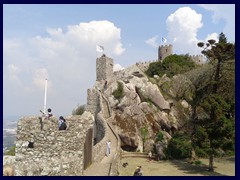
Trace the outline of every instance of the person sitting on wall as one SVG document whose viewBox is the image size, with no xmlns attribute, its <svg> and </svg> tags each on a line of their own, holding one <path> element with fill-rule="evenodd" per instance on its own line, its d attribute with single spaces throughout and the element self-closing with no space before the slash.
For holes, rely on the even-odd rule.
<svg viewBox="0 0 240 180">
<path fill-rule="evenodd" d="M 66 122 L 66 120 L 62 117 L 64 116 L 60 116 L 58 122 L 59 131 L 60 130 L 66 130 L 67 127 Z"/>
<path fill-rule="evenodd" d="M 40 109 L 41 114 L 42 112 L 43 118 L 49 119 L 52 115 L 53 116 L 52 112 L 50 111 L 52 111 L 51 108 L 48 108 L 47 112 L 48 110 L 48 113 L 46 114 L 41 110 Z"/>
<path fill-rule="evenodd" d="M 52 112 L 51 108 L 48 108 L 48 112 L 46 118 L 47 116 L 47 120 L 48 119 L 54 115 L 52 114 L 51 110 Z"/>
</svg>

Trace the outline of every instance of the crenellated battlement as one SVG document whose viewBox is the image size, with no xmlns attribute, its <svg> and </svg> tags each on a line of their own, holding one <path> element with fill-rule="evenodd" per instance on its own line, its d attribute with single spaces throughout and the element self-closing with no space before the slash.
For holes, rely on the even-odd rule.
<svg viewBox="0 0 240 180">
<path fill-rule="evenodd" d="M 203 64 L 204 63 L 206 58 L 204 57 L 206 56 L 200 55 L 191 55 L 190 58 L 197 64 Z"/>
<path fill-rule="evenodd" d="M 173 51 L 172 49 L 172 45 L 170 44 L 168 45 L 163 45 L 159 46 L 158 51 L 158 60 L 160 61 L 164 60 L 167 56 L 171 55 Z"/>
</svg>

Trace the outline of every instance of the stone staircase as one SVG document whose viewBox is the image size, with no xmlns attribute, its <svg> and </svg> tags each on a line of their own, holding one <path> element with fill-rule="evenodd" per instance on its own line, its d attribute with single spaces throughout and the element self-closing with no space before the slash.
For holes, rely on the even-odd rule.
<svg viewBox="0 0 240 180">
<path fill-rule="evenodd" d="M 148 153 L 134 152 L 127 152 L 125 151 L 121 153 L 121 159 L 131 157 L 146 158 L 148 158 Z M 154 154 L 153 153 L 152 158 L 155 158 Z"/>
</svg>

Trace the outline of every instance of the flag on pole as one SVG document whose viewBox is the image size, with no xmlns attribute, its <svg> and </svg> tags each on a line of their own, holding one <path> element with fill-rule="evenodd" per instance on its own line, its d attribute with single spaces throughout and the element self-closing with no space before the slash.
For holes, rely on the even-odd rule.
<svg viewBox="0 0 240 180">
<path fill-rule="evenodd" d="M 167 39 L 163 37 L 162 38 L 162 42 L 165 43 L 167 42 Z"/>
<path fill-rule="evenodd" d="M 104 47 L 99 45 L 96 45 L 96 51 L 99 52 L 103 52 L 104 51 Z"/>
</svg>

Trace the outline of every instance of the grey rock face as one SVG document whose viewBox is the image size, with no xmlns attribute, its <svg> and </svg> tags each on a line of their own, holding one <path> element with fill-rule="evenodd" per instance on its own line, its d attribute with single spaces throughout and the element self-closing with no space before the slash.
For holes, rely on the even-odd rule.
<svg viewBox="0 0 240 180">
<path fill-rule="evenodd" d="M 154 144 L 154 147 L 157 153 L 156 156 L 156 160 L 162 160 L 166 158 L 166 155 L 164 153 L 164 148 L 166 148 L 166 145 L 161 142 Z"/>
</svg>

